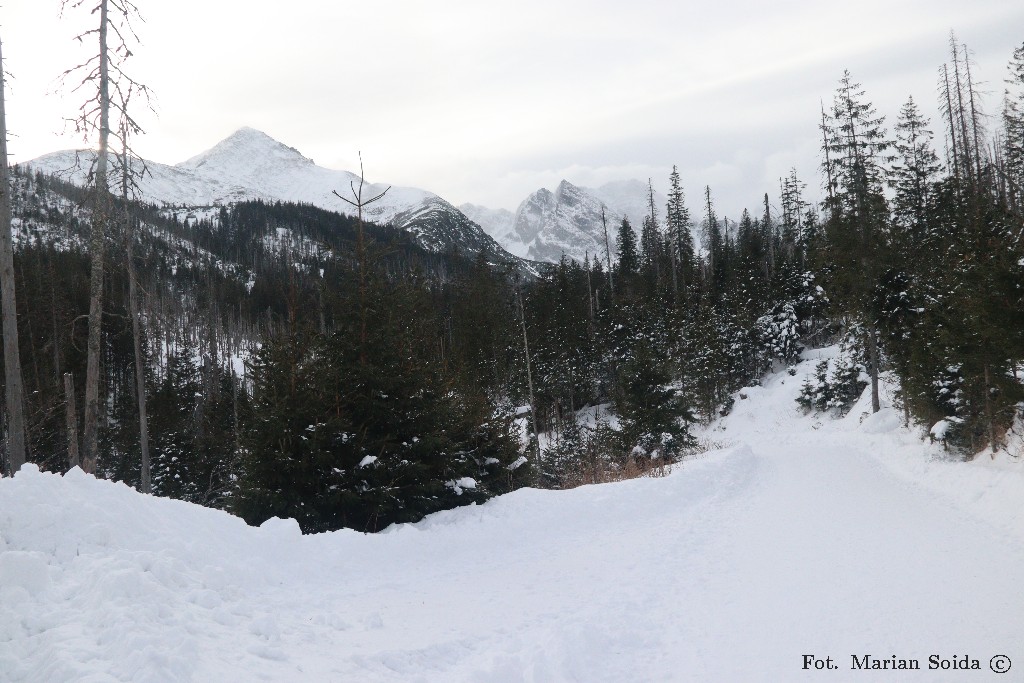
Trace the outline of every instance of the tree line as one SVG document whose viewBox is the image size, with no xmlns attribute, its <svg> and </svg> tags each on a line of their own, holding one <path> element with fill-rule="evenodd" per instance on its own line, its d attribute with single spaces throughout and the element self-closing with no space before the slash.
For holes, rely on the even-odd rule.
<svg viewBox="0 0 1024 683">
<path fill-rule="evenodd" d="M 947 444 L 968 454 L 999 447 L 1023 400 L 1020 363 L 1024 357 L 1024 218 L 1024 45 L 1012 57 L 998 128 L 985 117 L 968 49 L 951 37 L 949 63 L 940 68 L 941 146 L 913 99 L 907 99 L 890 134 L 860 85 L 846 72 L 820 118 L 823 202 L 815 205 L 795 169 L 733 221 L 720 216 L 711 187 L 702 188 L 692 212 L 675 167 L 664 207 L 655 204 L 653 189 L 641 225 L 605 224 L 605 252 L 540 268 L 539 276 L 491 264 L 482 256 L 424 251 L 407 233 L 305 205 L 254 201 L 203 209 L 148 206 L 131 199 L 129 130 L 121 127 L 120 195 L 15 168 L 8 185 L 19 234 L 9 280 L 17 294 L 16 332 L 4 331 L 4 357 L 21 361 L 20 374 L 6 366 L 4 473 L 12 473 L 25 458 L 55 472 L 83 463 L 99 475 L 154 493 L 227 509 L 256 524 L 272 516 L 296 517 L 306 532 L 347 527 L 371 531 L 525 486 L 566 487 L 649 471 L 699 449 L 692 427 L 729 411 L 737 391 L 795 363 L 805 347 L 842 342 L 841 358 L 821 365 L 800 396 L 804 409 L 841 412 L 869 386 L 874 410 L 881 408 L 879 383 L 890 377 L 907 424 L 945 422 Z M 96 266 L 96 239 L 108 257 Z"/>
</svg>

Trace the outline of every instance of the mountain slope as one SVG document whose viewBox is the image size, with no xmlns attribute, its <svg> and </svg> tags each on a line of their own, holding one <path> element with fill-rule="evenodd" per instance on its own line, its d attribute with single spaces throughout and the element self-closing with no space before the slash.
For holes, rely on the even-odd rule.
<svg viewBox="0 0 1024 683">
<path fill-rule="evenodd" d="M 950 668 L 928 671 L 929 660 L 977 659 L 984 671 L 995 654 L 1015 655 L 1024 602 L 1017 578 L 1024 569 L 1024 481 L 1019 470 L 941 461 L 939 452 L 898 427 L 899 417 L 890 407 L 865 418 L 862 403 L 843 421 L 800 415 L 793 400 L 816 361 L 800 363 L 796 376 L 780 374 L 744 391 L 732 415 L 713 426 L 706 436 L 726 446 L 683 464 L 668 476 L 557 492 L 525 489 L 476 507 L 459 508 L 372 537 L 348 531 L 302 537 L 292 522 L 273 520 L 256 530 L 221 512 L 141 495 L 121 485 L 95 481 L 75 470 L 63 477 L 26 470 L 0 487 L 0 670 L 11 680 L 139 680 L 752 681 L 808 680 L 825 674 L 804 672 L 804 654 L 835 662 L 829 681 L 863 681 L 866 674 L 852 668 L 852 655 L 918 660 L 923 670 L 905 680 L 964 681 L 964 672 Z M 913 458 L 928 488 L 894 473 L 893 464 Z M 937 483 L 957 483 L 959 494 Z"/>
<path fill-rule="evenodd" d="M 210 149 L 174 166 L 146 161 L 147 175 L 138 182 L 142 200 L 172 206 L 199 207 L 218 206 L 251 199 L 304 203 L 353 216 L 356 209 L 335 194 L 354 201 L 353 190 L 359 188 L 360 177 L 347 171 L 322 168 L 296 150 L 255 129 L 242 128 Z M 382 183 L 365 183 L 362 189 L 363 201 L 388 190 L 382 199 L 366 207 L 364 216 L 367 220 L 409 231 L 418 237 L 425 248 L 435 251 L 446 251 L 454 248 L 473 255 L 483 251 L 491 263 L 516 262 L 477 226 L 452 205 L 429 191 L 407 187 L 389 187 Z M 83 186 L 96 157 L 94 153 L 80 150 L 59 152 L 43 156 L 25 164 L 35 170 L 60 177 Z"/>
<path fill-rule="evenodd" d="M 478 225 L 489 235 L 493 238 L 506 250 L 519 257 L 526 257 L 526 251 L 522 244 L 515 240 L 509 241 L 505 239 L 512 230 L 515 214 L 505 209 L 491 209 L 483 206 L 465 202 L 458 207 L 461 212 Z"/>
</svg>

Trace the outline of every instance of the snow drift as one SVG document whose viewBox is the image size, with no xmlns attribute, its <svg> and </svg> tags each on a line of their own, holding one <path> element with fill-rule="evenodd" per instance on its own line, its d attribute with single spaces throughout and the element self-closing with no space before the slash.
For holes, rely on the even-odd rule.
<svg viewBox="0 0 1024 683">
<path fill-rule="evenodd" d="M 1024 568 L 1024 477 L 1018 464 L 947 463 L 941 450 L 902 430 L 892 409 L 868 416 L 860 404 L 843 420 L 800 415 L 794 399 L 815 362 L 807 361 L 794 377 L 782 373 L 743 391 L 733 413 L 702 435 L 717 449 L 682 464 L 669 476 L 561 491 L 521 490 L 481 505 L 449 511 L 372 536 L 346 531 L 303 537 L 294 521 L 274 519 L 255 529 L 222 512 L 144 495 L 75 470 L 62 477 L 27 467 L 13 479 L 0 480 L 0 679 L 15 681 L 624 681 L 767 681 L 816 679 L 826 674 L 802 669 L 803 655 L 831 656 L 840 667 L 829 680 L 890 680 L 850 669 L 852 656 L 919 658 L 924 668 L 904 680 L 962 680 L 963 672 L 927 670 L 929 655 L 989 658 L 1003 653 L 1024 667 L 1024 652 L 1016 636 L 1024 622 L 1024 599 L 1016 579 Z"/>
</svg>

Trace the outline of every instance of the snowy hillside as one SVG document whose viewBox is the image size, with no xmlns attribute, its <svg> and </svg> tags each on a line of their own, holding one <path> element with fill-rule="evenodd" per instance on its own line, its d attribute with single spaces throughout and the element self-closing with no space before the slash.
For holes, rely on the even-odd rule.
<svg viewBox="0 0 1024 683">
<path fill-rule="evenodd" d="M 1018 584 L 1024 565 L 1024 475 L 1019 464 L 955 463 L 901 428 L 892 408 L 867 416 L 862 402 L 842 421 L 800 414 L 794 400 L 815 362 L 808 359 L 793 376 L 782 373 L 740 393 L 734 412 L 703 435 L 716 449 L 681 464 L 670 476 L 560 491 L 521 490 L 478 507 L 460 508 L 372 536 L 346 531 L 303 537 L 291 521 L 272 520 L 257 530 L 219 511 L 139 495 L 125 486 L 94 480 L 76 470 L 63 477 L 28 469 L 0 483 L 0 676 L 9 681 L 696 681 L 898 680 L 853 669 L 852 656 L 917 660 L 921 667 L 898 681 L 988 680 L 991 657 L 1009 655 L 1015 672 L 1024 662 L 1018 634 L 1024 623 L 1024 595 Z M 933 654 L 939 663 L 978 659 L 982 673 L 927 668 Z M 839 667 L 828 673 L 803 669 L 807 654 Z"/>
<path fill-rule="evenodd" d="M 502 247 L 514 254 L 524 258 L 526 254 L 521 244 L 514 242 L 507 244 L 502 242 L 500 238 L 506 235 L 512 230 L 515 214 L 505 209 L 494 209 L 466 202 L 458 207 L 468 218 L 479 225 L 489 235 L 499 241 Z"/>
<path fill-rule="evenodd" d="M 359 177 L 347 171 L 322 168 L 296 150 L 255 129 L 242 128 L 210 149 L 174 166 L 146 161 L 147 174 L 139 183 L 142 199 L 155 204 L 191 207 L 207 207 L 254 199 L 303 203 L 354 216 L 355 208 L 335 195 L 334 191 L 352 200 L 352 187 L 358 189 Z M 444 199 L 426 190 L 407 187 L 391 187 L 383 198 L 364 209 L 364 216 L 367 220 L 409 231 L 421 238 L 421 245 L 430 250 L 442 251 L 455 247 L 473 254 L 484 251 L 491 263 L 508 262 L 509 256 L 485 232 Z M 43 156 L 24 165 L 47 174 L 52 174 L 80 185 L 85 184 L 96 154 L 86 151 L 63 151 Z M 361 191 L 364 201 L 383 192 L 389 187 L 387 183 L 366 183 Z M 428 226 L 415 219 L 429 213 L 432 219 Z M 431 231 L 431 225 L 441 231 L 436 234 Z"/>
</svg>

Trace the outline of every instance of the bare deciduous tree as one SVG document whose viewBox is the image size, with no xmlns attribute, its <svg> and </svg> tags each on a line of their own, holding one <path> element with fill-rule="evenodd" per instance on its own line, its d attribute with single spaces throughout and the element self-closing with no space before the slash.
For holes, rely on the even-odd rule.
<svg viewBox="0 0 1024 683">
<path fill-rule="evenodd" d="M 108 173 L 111 111 L 124 123 L 120 129 L 139 130 L 139 126 L 129 114 L 126 106 L 132 91 L 148 93 L 148 89 L 124 73 L 123 64 L 133 54 L 128 44 L 139 42 L 131 23 L 141 19 L 137 7 L 128 0 L 63 0 L 62 10 L 87 8 L 90 14 L 99 16 L 99 25 L 76 36 L 79 42 L 98 39 L 98 51 L 84 62 L 65 71 L 61 78 L 63 83 L 78 81 L 72 88 L 72 92 L 84 91 L 88 93 L 76 116 L 70 120 L 76 131 L 88 139 L 94 134 L 98 134 L 98 146 L 95 166 L 92 170 L 94 193 L 92 224 L 89 246 L 91 265 L 84 423 L 84 437 L 82 467 L 86 472 L 95 473 L 98 459 L 99 394 L 102 303 L 106 231 L 111 211 Z"/>
</svg>

